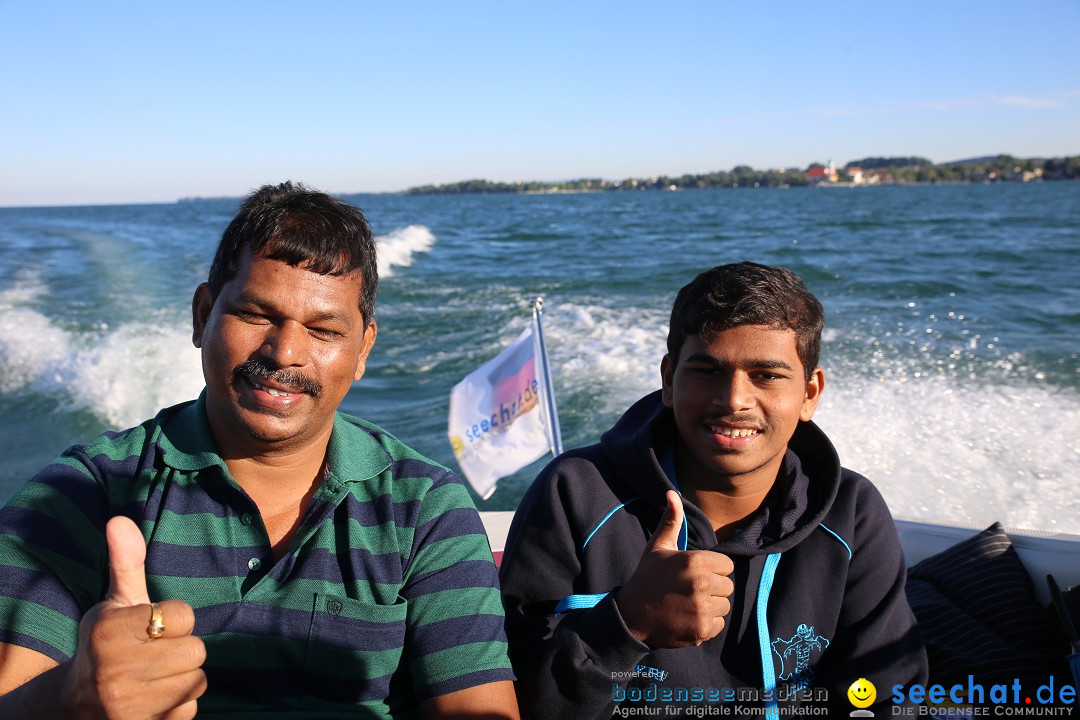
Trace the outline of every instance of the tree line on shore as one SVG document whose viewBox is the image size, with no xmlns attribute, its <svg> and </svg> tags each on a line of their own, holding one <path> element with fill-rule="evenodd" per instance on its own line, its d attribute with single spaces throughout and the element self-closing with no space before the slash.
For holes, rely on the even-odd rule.
<svg viewBox="0 0 1080 720">
<path fill-rule="evenodd" d="M 585 178 L 563 181 L 498 182 L 476 179 L 438 185 L 424 185 L 407 189 L 406 194 L 525 193 L 601 191 L 671 190 L 686 189 L 765 187 L 793 187 L 821 184 L 853 183 L 858 184 L 973 183 L 1080 179 L 1080 156 L 1044 159 L 1038 158 L 1023 159 L 1002 154 L 991 157 L 937 164 L 921 157 L 869 157 L 847 163 L 842 169 L 816 163 L 804 170 L 796 168 L 758 170 L 741 164 L 729 171 L 646 178 L 630 178 L 616 181 L 599 178 Z"/>
</svg>

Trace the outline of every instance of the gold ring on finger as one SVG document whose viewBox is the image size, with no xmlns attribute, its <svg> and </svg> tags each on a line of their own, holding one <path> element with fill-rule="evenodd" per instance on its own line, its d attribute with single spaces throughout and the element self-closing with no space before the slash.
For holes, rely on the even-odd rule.
<svg viewBox="0 0 1080 720">
<path fill-rule="evenodd" d="M 162 613 L 157 603 L 151 603 L 152 612 L 149 624 L 147 630 L 150 639 L 157 639 L 163 636 L 165 630 L 165 626 L 162 619 Z"/>
</svg>

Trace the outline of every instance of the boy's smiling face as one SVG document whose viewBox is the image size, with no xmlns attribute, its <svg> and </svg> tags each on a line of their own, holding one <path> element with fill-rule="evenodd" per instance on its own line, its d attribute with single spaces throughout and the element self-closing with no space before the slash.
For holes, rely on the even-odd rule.
<svg viewBox="0 0 1080 720">
<path fill-rule="evenodd" d="M 701 489 L 774 482 L 791 437 L 800 420 L 811 420 L 825 383 L 822 368 L 814 368 L 808 381 L 797 351 L 795 331 L 757 325 L 742 325 L 709 334 L 706 340 L 700 335 L 687 336 L 676 363 L 667 355 L 662 362 L 663 402 L 674 411 L 683 461 L 680 472 L 689 471 L 689 480 Z"/>
</svg>

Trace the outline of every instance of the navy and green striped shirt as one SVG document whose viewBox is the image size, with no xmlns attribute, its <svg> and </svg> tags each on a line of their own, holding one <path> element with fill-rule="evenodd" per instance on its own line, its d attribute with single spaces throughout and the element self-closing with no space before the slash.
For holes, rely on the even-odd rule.
<svg viewBox="0 0 1080 720">
<path fill-rule="evenodd" d="M 195 634 L 207 644 L 208 692 L 199 702 L 200 712 L 256 717 L 411 716 L 422 700 L 481 684 L 513 678 L 507 656 L 497 576 L 481 522 L 466 489 L 450 471 L 422 457 L 379 428 L 338 413 L 329 445 L 327 472 L 286 554 L 275 563 L 257 507 L 233 480 L 215 450 L 201 399 L 161 411 L 155 419 L 122 433 L 107 433 L 88 445 L 76 445 L 24 486 L 0 512 L 0 641 L 25 646 L 62 662 L 75 654 L 79 618 L 107 593 L 108 577 L 104 523 L 119 513 L 136 520 L 147 540 L 147 583 L 152 600 L 182 599 L 195 608 Z"/>
</svg>

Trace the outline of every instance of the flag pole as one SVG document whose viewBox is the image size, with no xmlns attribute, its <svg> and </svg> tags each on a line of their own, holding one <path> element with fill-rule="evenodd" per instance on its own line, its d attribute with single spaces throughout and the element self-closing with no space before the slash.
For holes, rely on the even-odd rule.
<svg viewBox="0 0 1080 720">
<path fill-rule="evenodd" d="M 549 420 L 550 437 L 553 454 L 558 457 L 563 451 L 561 433 L 557 411 L 556 402 L 542 327 L 542 315 L 543 301 L 542 297 L 535 297 L 531 303 L 536 330 L 540 359 L 542 367 L 544 382 L 545 411 Z"/>
</svg>

